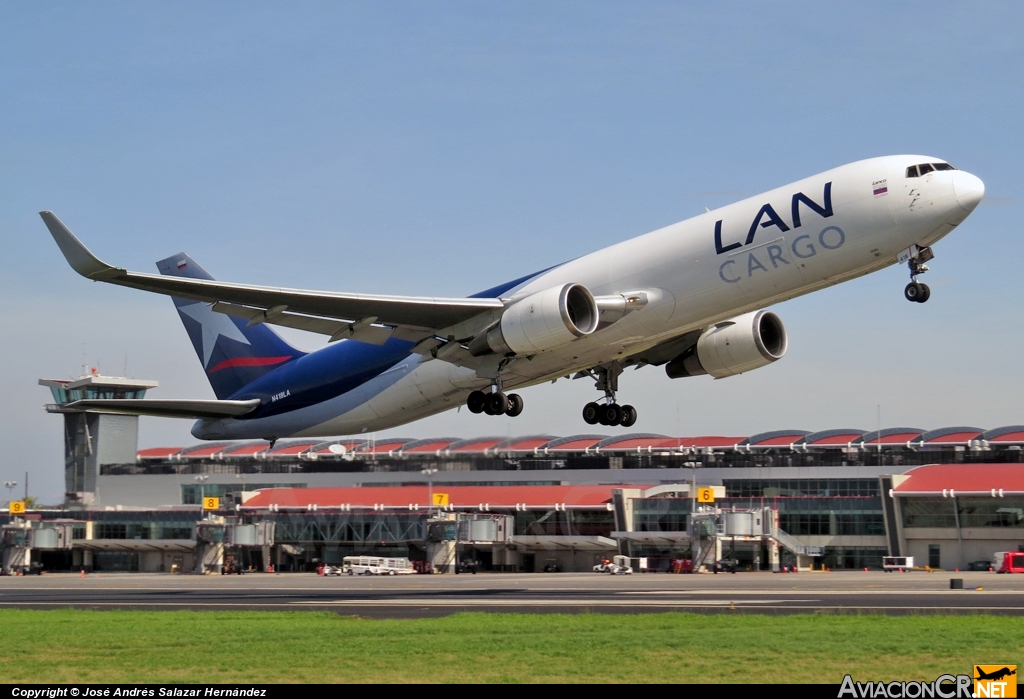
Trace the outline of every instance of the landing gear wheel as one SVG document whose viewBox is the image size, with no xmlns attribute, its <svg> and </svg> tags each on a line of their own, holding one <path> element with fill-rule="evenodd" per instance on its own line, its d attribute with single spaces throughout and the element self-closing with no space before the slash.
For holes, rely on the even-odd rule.
<svg viewBox="0 0 1024 699">
<path fill-rule="evenodd" d="M 619 425 L 623 417 L 622 410 L 617 404 L 611 403 L 600 407 L 599 419 L 601 424 L 607 426 Z"/>
<path fill-rule="evenodd" d="M 917 282 L 910 282 L 905 288 L 905 297 L 908 301 L 921 303 L 921 299 L 924 294 L 924 285 Z"/>
<path fill-rule="evenodd" d="M 509 407 L 509 402 L 507 397 L 502 392 L 496 392 L 487 396 L 486 412 L 490 415 L 500 415 L 506 413 Z"/>
<path fill-rule="evenodd" d="M 599 411 L 600 407 L 596 402 L 591 402 L 586 404 L 583 410 L 583 418 L 586 423 L 592 425 L 598 424 L 599 420 Z"/>
<path fill-rule="evenodd" d="M 512 393 L 507 396 L 507 400 L 508 406 L 505 412 L 506 415 L 510 417 L 516 417 L 521 414 L 524 408 L 524 400 L 517 394 Z"/>
<path fill-rule="evenodd" d="M 467 406 L 471 413 L 478 414 L 484 412 L 487 395 L 481 391 L 477 390 L 470 393 L 467 400 Z"/>
<path fill-rule="evenodd" d="M 919 303 L 923 303 L 927 302 L 930 297 L 930 289 L 927 284 L 921 283 L 920 286 L 922 290 L 922 293 L 918 301 Z"/>
<path fill-rule="evenodd" d="M 626 405 L 621 407 L 622 416 L 619 424 L 624 427 L 630 427 L 635 424 L 638 415 L 636 409 L 630 405 Z"/>
</svg>

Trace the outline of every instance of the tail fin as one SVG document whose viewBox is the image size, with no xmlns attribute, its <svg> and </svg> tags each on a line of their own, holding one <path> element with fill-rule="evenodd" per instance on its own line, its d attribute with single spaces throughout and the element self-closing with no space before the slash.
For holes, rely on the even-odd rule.
<svg viewBox="0 0 1024 699">
<path fill-rule="evenodd" d="M 208 303 L 188 299 L 171 297 L 218 399 L 228 399 L 249 383 L 280 366 L 303 356 L 303 352 L 292 347 L 266 325 L 247 326 L 245 321 L 213 311 Z M 208 280 L 214 278 L 183 252 L 156 263 L 160 274 Z"/>
</svg>

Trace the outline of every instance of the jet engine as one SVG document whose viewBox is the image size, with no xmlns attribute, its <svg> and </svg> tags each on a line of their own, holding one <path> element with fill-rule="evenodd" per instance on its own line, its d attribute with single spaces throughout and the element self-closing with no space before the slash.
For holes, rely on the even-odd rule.
<svg viewBox="0 0 1024 699">
<path fill-rule="evenodd" d="M 504 310 L 500 319 L 470 342 L 469 350 L 472 355 L 479 356 L 492 352 L 500 354 L 532 354 L 562 346 L 578 338 L 591 334 L 597 329 L 599 321 L 599 309 L 593 296 L 587 288 L 579 284 L 566 284 L 537 292 L 514 303 Z"/>
<path fill-rule="evenodd" d="M 701 334 L 696 343 L 666 365 L 666 373 L 671 378 L 677 378 L 709 374 L 716 378 L 723 378 L 765 366 L 781 358 L 786 352 L 788 341 L 784 326 L 780 318 L 774 313 L 763 310 L 746 314 L 730 320 L 716 324 Z"/>
</svg>

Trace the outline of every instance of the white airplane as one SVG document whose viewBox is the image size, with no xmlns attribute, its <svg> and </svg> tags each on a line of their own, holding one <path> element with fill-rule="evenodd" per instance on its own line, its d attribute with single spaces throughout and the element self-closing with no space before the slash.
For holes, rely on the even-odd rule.
<svg viewBox="0 0 1024 699">
<path fill-rule="evenodd" d="M 875 158 L 845 165 L 589 254 L 465 298 L 398 297 L 289 289 L 217 282 L 183 252 L 156 263 L 161 274 L 134 273 L 99 261 L 50 211 L 40 214 L 72 268 L 86 278 L 172 296 L 218 400 L 84 400 L 70 405 L 81 409 L 198 418 L 191 433 L 201 439 L 312 437 L 355 434 L 395 427 L 466 403 L 472 412 L 515 417 L 525 408 L 521 396 L 505 391 L 568 376 L 592 376 L 604 397 L 583 407 L 583 419 L 590 424 L 632 426 L 637 420 L 636 408 L 616 403 L 619 377 L 626 366 L 663 365 L 669 378 L 703 375 L 723 378 L 765 366 L 783 357 L 789 341 L 781 319 L 764 307 L 905 262 L 911 275 L 904 296 L 915 303 L 928 301 L 929 288 L 917 280 L 933 256 L 931 246 L 965 220 L 985 195 L 983 181 L 933 156 L 901 155 Z M 267 324 L 291 327 L 330 336 L 327 346 L 308 355 L 286 344 Z"/>
</svg>

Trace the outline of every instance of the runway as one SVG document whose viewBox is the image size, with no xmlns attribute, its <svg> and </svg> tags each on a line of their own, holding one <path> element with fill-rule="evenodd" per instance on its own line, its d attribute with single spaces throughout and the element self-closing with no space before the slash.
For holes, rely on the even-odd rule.
<svg viewBox="0 0 1024 699">
<path fill-rule="evenodd" d="M 462 611 L 561 613 L 593 612 L 630 613 L 685 611 L 712 613 L 961 613 L 1024 614 L 1024 576 L 947 572 L 894 574 L 853 572 L 785 574 L 758 573 L 681 575 L 653 574 L 624 576 L 578 573 L 544 574 L 500 574 L 375 577 L 321 577 L 311 574 L 248 574 L 240 576 L 208 576 L 153 574 L 93 574 L 84 578 L 71 574 L 0 578 L 0 607 L 45 609 L 56 608 L 167 610 L 329 610 L 340 614 L 386 618 L 406 618 L 444 615 Z M 964 579 L 964 590 L 949 590 L 952 577 Z"/>
</svg>

